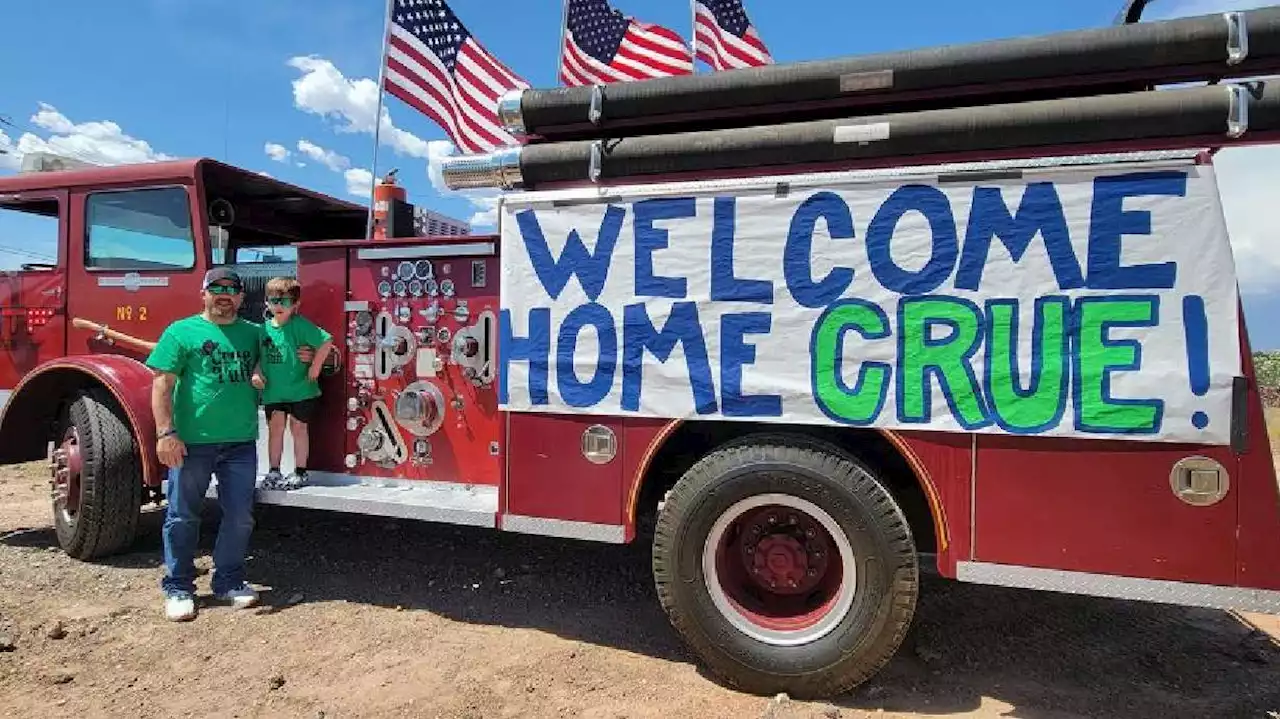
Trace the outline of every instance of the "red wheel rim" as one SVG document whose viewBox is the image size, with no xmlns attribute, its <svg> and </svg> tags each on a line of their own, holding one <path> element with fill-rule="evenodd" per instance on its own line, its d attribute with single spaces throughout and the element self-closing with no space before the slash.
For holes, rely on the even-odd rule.
<svg viewBox="0 0 1280 719">
<path fill-rule="evenodd" d="M 784 645 L 809 643 L 832 631 L 851 607 L 855 580 L 852 550 L 833 517 L 810 502 L 787 495 L 764 495 L 739 502 L 724 513 L 712 529 L 704 548 L 703 565 L 709 592 L 726 619 L 744 633 L 767 643 Z"/>
<path fill-rule="evenodd" d="M 81 498 L 81 475 L 83 466 L 79 433 L 72 425 L 65 430 L 60 443 L 54 447 L 50 458 L 51 478 L 51 485 L 55 510 L 60 512 L 68 523 L 74 522 L 79 510 Z"/>
</svg>

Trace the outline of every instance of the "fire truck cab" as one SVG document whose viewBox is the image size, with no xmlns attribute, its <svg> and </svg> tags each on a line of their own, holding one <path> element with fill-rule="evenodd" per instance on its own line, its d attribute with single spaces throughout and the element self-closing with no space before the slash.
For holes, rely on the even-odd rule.
<svg viewBox="0 0 1280 719">
<path fill-rule="evenodd" d="M 145 498 L 158 499 L 162 478 L 151 440 L 150 372 L 142 365 L 148 346 L 171 321 L 198 311 L 201 276 L 212 265 L 233 265 L 246 281 L 247 296 L 241 313 L 259 323 L 264 317 L 263 285 L 271 276 L 296 275 L 296 252 L 290 244 L 334 236 L 363 236 L 367 209 L 212 160 L 179 160 L 122 167 L 88 167 L 26 172 L 0 179 L 0 212 L 5 213 L 8 241 L 34 256 L 52 249 L 31 243 L 37 237 L 54 242 L 55 256 L 0 274 L 0 313 L 3 319 L 0 359 L 0 461 L 11 463 L 52 457 L 54 512 L 59 539 L 71 555 L 86 559 L 116 552 L 131 543 L 140 506 Z"/>
</svg>

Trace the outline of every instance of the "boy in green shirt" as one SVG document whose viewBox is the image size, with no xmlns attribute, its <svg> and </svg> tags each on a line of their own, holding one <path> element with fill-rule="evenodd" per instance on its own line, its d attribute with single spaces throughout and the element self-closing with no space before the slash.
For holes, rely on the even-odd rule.
<svg viewBox="0 0 1280 719">
<path fill-rule="evenodd" d="M 267 304 L 273 316 L 264 323 L 261 341 L 260 370 L 255 373 L 254 384 L 261 387 L 263 404 L 268 423 L 268 448 L 269 470 L 262 484 L 263 489 L 293 489 L 305 484 L 309 451 L 308 424 L 314 415 L 321 392 L 317 381 L 326 358 L 333 348 L 332 335 L 298 313 L 302 289 L 294 278 L 278 277 L 268 281 L 265 290 Z M 284 434 L 287 426 L 294 443 L 295 470 L 286 480 L 280 471 Z M 305 365 L 297 356 L 299 346 L 316 347 L 313 360 Z"/>
</svg>

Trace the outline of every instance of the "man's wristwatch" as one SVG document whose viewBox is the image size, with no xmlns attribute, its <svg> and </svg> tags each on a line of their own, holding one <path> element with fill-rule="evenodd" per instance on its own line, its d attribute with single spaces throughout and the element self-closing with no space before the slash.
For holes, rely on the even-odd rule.
<svg viewBox="0 0 1280 719">
<path fill-rule="evenodd" d="M 172 428 L 168 430 L 157 435 L 157 441 L 169 436 L 177 436 L 177 430 Z"/>
</svg>

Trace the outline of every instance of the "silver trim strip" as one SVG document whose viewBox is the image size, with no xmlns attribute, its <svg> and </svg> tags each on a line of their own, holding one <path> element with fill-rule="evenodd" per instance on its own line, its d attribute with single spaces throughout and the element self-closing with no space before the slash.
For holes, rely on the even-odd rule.
<svg viewBox="0 0 1280 719">
<path fill-rule="evenodd" d="M 100 287 L 123 287 L 132 290 L 144 287 L 168 287 L 170 283 L 168 276 L 140 276 L 132 273 L 127 275 L 115 276 L 99 276 L 96 283 Z"/>
<path fill-rule="evenodd" d="M 503 514 L 501 530 L 519 533 L 620 544 L 625 542 L 625 525 L 611 525 L 508 514 Z"/>
<path fill-rule="evenodd" d="M 357 258 L 361 260 L 385 260 L 474 256 L 490 256 L 496 254 L 496 242 L 473 242 L 471 243 L 429 244 L 402 247 L 370 248 L 361 248 L 357 250 Z"/>
<path fill-rule="evenodd" d="M 957 565 L 957 579 L 965 582 L 1103 597 L 1272 614 L 1280 614 L 1280 591 L 1181 582 L 977 562 L 959 561 Z"/>
<path fill-rule="evenodd" d="M 9 398 L 12 393 L 12 390 L 4 389 L 6 390 L 0 390 L 0 410 L 3 410 Z"/>
</svg>

